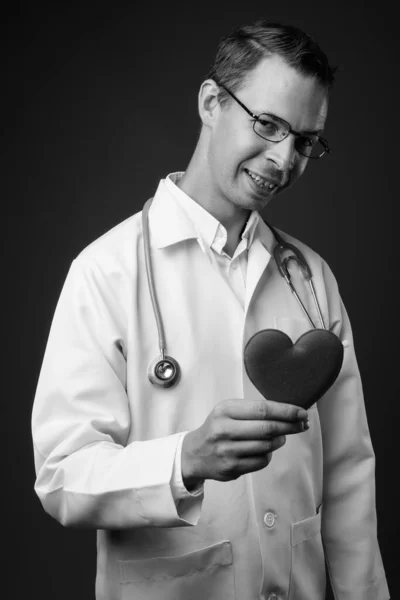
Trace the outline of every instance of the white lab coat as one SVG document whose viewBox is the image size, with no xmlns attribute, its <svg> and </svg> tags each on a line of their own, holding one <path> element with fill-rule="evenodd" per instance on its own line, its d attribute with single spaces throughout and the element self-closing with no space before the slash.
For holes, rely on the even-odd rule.
<svg viewBox="0 0 400 600">
<path fill-rule="evenodd" d="M 245 310 L 197 244 L 195 233 L 163 186 L 158 188 L 149 215 L 154 276 L 165 329 L 168 351 L 181 365 L 182 377 L 178 387 L 166 390 L 154 388 L 147 378 L 148 363 L 158 354 L 158 336 L 145 273 L 141 212 L 122 223 L 85 249 L 72 264 L 55 313 L 37 389 L 32 420 L 37 478 L 35 489 L 47 512 L 65 525 L 92 527 L 98 530 L 97 600 L 249 600 L 272 598 L 282 600 L 323 600 L 325 589 L 324 550 L 336 599 L 341 600 L 388 600 L 389 596 L 376 534 L 374 460 L 349 322 L 330 269 L 317 254 L 295 239 L 285 236 L 303 251 L 314 274 L 314 282 L 325 320 L 346 345 L 342 373 L 327 394 L 309 412 L 311 427 L 307 432 L 290 436 L 265 469 L 226 483 L 206 480 L 204 496 L 194 500 L 199 519 L 182 514 L 172 498 L 170 483 L 179 432 L 199 427 L 216 404 L 225 398 L 260 398 L 243 369 L 242 346 L 256 331 L 273 326 L 286 332 L 294 339 L 310 328 L 271 258 L 273 240 L 270 230 L 262 221 L 248 255 Z M 304 282 L 296 277 L 296 285 L 316 322 L 316 311 Z"/>
</svg>

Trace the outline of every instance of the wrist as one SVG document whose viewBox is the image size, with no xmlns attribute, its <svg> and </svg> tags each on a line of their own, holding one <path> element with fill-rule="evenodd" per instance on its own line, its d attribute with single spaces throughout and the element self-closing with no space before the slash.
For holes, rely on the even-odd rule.
<svg viewBox="0 0 400 600">
<path fill-rule="evenodd" d="M 185 436 L 183 440 L 181 455 L 181 469 L 182 481 L 187 491 L 191 493 L 196 491 L 203 486 L 205 480 L 196 473 L 196 465 L 195 454 L 193 451 L 193 440 L 194 432 L 188 432 Z"/>
</svg>

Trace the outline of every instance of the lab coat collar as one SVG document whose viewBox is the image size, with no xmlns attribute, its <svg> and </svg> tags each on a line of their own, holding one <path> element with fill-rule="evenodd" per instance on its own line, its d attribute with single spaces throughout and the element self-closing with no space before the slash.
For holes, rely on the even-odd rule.
<svg viewBox="0 0 400 600">
<path fill-rule="evenodd" d="M 156 192 L 149 212 L 150 232 L 150 240 L 151 246 L 160 249 L 188 239 L 197 239 L 199 235 L 194 223 L 190 220 L 179 202 L 177 202 L 170 186 L 166 184 L 166 180 L 162 179 L 160 182 Z M 249 242 L 249 245 L 258 240 L 270 256 L 276 242 L 272 233 L 268 226 L 260 217 Z M 219 222 L 215 219 L 216 231 L 218 227 Z"/>
<path fill-rule="evenodd" d="M 194 224 L 187 217 L 185 212 L 176 200 L 166 184 L 165 180 L 161 180 L 155 194 L 149 211 L 150 241 L 151 246 L 160 249 L 188 239 L 196 239 L 198 236 Z"/>
<path fill-rule="evenodd" d="M 202 250 L 204 251 L 203 244 L 211 248 L 216 240 L 220 241 L 224 246 L 226 242 L 221 238 L 226 237 L 226 230 L 217 219 L 183 191 L 178 184 L 184 173 L 180 172 L 169 174 L 165 181 L 165 186 L 185 213 L 187 217 L 193 224 L 197 232 L 197 237 Z M 225 236 L 217 234 L 225 232 Z"/>
</svg>

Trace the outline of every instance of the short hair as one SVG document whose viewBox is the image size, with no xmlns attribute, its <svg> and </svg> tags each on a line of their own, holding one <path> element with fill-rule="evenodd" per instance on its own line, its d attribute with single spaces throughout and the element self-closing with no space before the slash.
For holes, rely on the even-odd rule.
<svg viewBox="0 0 400 600">
<path fill-rule="evenodd" d="M 207 79 L 212 79 L 218 84 L 226 87 L 234 93 L 238 90 L 248 74 L 265 58 L 275 55 L 280 56 L 287 64 L 303 74 L 314 78 L 324 87 L 328 90 L 333 86 L 336 68 L 330 66 L 326 55 L 312 37 L 303 31 L 296 27 L 263 20 L 259 20 L 252 24 L 239 27 L 220 40 L 214 62 L 206 76 Z M 222 104 L 230 97 L 222 87 L 218 98 Z"/>
</svg>

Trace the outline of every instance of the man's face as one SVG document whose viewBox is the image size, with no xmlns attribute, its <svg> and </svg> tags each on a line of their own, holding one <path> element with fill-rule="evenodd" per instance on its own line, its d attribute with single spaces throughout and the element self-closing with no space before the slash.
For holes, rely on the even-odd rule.
<svg viewBox="0 0 400 600">
<path fill-rule="evenodd" d="M 259 137 L 253 130 L 253 120 L 233 99 L 219 109 L 211 134 L 208 157 L 214 191 L 223 202 L 227 201 L 245 209 L 262 210 L 273 197 L 287 189 L 301 176 L 309 160 L 297 152 L 294 145 L 295 137 L 291 134 L 284 140 L 278 143 L 270 142 Z M 281 118 L 288 122 L 292 130 L 299 132 L 322 131 L 326 120 L 328 103 L 326 90 L 312 78 L 301 74 L 288 65 L 277 55 L 264 60 L 248 75 L 235 95 L 255 114 L 268 113 Z M 268 181 L 267 186 L 254 180 L 254 175 Z"/>
</svg>

